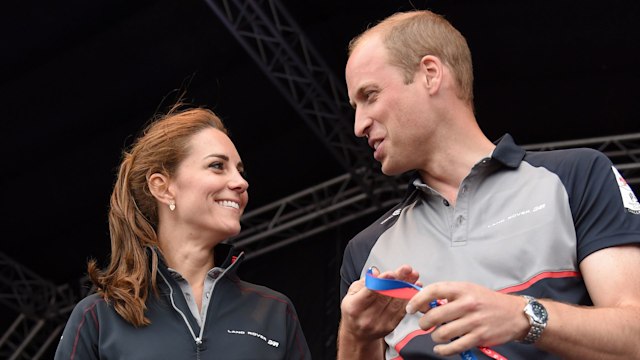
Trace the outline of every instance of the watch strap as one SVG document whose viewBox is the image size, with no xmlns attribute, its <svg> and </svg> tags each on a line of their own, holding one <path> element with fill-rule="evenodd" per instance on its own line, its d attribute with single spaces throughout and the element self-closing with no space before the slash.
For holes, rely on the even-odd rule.
<svg viewBox="0 0 640 360">
<path fill-rule="evenodd" d="M 529 318 L 530 327 L 528 332 L 525 337 L 521 342 L 525 344 L 532 344 L 536 342 L 541 337 L 542 333 L 546 326 L 546 322 L 540 322 L 538 321 L 526 311 L 529 306 L 533 304 L 543 307 L 536 299 L 530 296 L 522 295 L 526 302 L 526 305 L 524 309 L 525 315 Z"/>
</svg>

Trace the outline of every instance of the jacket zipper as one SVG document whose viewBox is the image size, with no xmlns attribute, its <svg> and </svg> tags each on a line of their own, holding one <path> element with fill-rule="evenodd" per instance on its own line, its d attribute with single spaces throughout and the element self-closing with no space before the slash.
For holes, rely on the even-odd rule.
<svg viewBox="0 0 640 360">
<path fill-rule="evenodd" d="M 210 302 L 213 297 L 213 293 L 215 288 L 218 281 L 224 277 L 229 270 L 235 266 L 244 254 L 243 252 L 238 255 L 238 256 L 235 261 L 228 266 L 214 281 L 214 282 L 210 291 L 210 295 L 209 300 Z M 206 321 L 207 317 L 205 313 L 204 320 L 203 318 L 202 323 L 200 331 L 199 336 L 196 340 L 200 339 L 200 343 L 202 343 L 202 339 Z M 210 303 L 209 304 L 210 307 Z"/>
<path fill-rule="evenodd" d="M 202 341 L 200 337 L 199 337 L 195 339 L 196 345 L 196 359 L 199 360 L 200 360 L 200 353 Z"/>
<path fill-rule="evenodd" d="M 199 335 L 200 336 L 196 336 L 188 320 L 185 315 L 175 304 L 173 297 L 173 288 L 165 277 L 159 269 L 158 272 L 169 289 L 170 291 L 170 299 L 172 306 L 176 312 L 180 314 L 195 342 L 196 348 L 196 359 L 200 360 L 200 353 L 201 349 L 203 333 L 206 320 L 206 315 L 203 320 Z M 212 287 L 210 297 L 213 297 L 213 292 L 217 283 L 238 261 L 242 257 L 244 253 L 241 253 L 235 261 L 225 269 L 215 281 Z"/>
</svg>

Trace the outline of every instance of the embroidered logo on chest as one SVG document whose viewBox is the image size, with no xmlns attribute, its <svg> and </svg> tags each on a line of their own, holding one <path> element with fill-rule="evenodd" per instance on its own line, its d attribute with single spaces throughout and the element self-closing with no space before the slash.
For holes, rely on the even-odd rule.
<svg viewBox="0 0 640 360">
<path fill-rule="evenodd" d="M 269 345 L 276 348 L 279 347 L 279 342 L 271 339 L 266 338 L 265 336 L 259 333 L 252 331 L 238 330 L 234 330 L 228 329 L 227 332 L 229 334 L 250 336 L 258 338 L 264 341 Z"/>
</svg>

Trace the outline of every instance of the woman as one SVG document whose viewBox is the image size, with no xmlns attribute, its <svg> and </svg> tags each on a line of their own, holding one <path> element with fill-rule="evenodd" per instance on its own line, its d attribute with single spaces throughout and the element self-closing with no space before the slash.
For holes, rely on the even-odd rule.
<svg viewBox="0 0 640 360">
<path fill-rule="evenodd" d="M 112 250 L 110 265 L 104 270 L 99 270 L 94 260 L 88 263 L 88 272 L 98 291 L 76 305 L 66 326 L 55 355 L 55 359 L 311 359 L 294 307 L 287 297 L 270 289 L 241 281 L 236 273 L 244 255 L 222 241 L 240 232 L 240 218 L 246 206 L 248 184 L 243 175 L 243 164 L 220 119 L 211 111 L 198 108 L 182 111 L 174 111 L 150 124 L 124 156 L 111 198 L 109 217 Z"/>
</svg>

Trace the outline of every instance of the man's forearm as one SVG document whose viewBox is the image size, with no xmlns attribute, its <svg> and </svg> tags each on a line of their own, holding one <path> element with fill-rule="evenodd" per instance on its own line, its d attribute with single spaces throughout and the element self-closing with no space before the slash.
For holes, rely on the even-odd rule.
<svg viewBox="0 0 640 360">
<path fill-rule="evenodd" d="M 543 350 L 556 354 L 565 359 L 640 359 L 640 344 L 638 340 L 640 336 L 640 308 L 635 307 L 601 308 L 581 307 L 548 301 L 544 303 L 550 314 L 549 323 L 537 345 Z"/>
<path fill-rule="evenodd" d="M 368 341 L 364 341 L 353 336 L 353 334 L 345 330 L 343 325 L 341 322 L 338 334 L 338 344 L 337 342 L 338 351 L 337 360 L 356 360 L 360 359 L 365 360 L 383 359 L 385 346 L 383 339 L 380 339 Z"/>
</svg>

